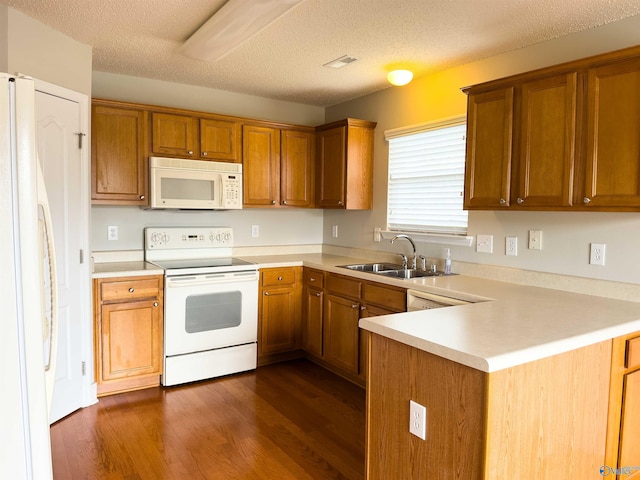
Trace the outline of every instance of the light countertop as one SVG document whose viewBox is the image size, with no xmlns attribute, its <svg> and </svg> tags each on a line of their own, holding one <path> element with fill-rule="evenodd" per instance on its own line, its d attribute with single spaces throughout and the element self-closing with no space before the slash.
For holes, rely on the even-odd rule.
<svg viewBox="0 0 640 480">
<path fill-rule="evenodd" d="M 429 292 L 444 296 L 478 302 L 470 304 L 423 311 L 402 313 L 361 319 L 359 325 L 364 329 L 485 372 L 493 372 L 568 351 L 640 330 L 640 302 L 632 302 L 497 281 L 466 275 L 421 278 L 406 280 L 384 277 L 369 273 L 343 269 L 340 265 L 371 262 L 376 260 L 313 253 L 306 254 L 249 256 L 240 254 L 239 258 L 258 264 L 260 268 L 295 266 L 307 266 L 371 281 Z M 162 274 L 162 269 L 145 262 L 95 263 L 94 278 L 131 275 Z"/>
<path fill-rule="evenodd" d="M 92 276 L 94 278 L 110 278 L 130 276 L 157 275 L 163 275 L 165 271 L 161 268 L 145 261 L 127 261 L 123 262 L 111 262 L 95 263 Z"/>
</svg>

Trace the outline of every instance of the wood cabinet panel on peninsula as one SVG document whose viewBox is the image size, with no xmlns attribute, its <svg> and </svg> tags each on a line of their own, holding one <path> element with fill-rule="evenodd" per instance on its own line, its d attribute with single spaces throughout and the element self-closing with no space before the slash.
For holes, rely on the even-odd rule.
<svg viewBox="0 0 640 480">
<path fill-rule="evenodd" d="M 323 208 L 356 209 L 371 209 L 373 194 L 373 155 L 374 133 L 376 123 L 349 118 L 344 120 L 317 127 L 316 145 L 317 157 L 317 177 L 316 188 L 317 206 Z"/>
<path fill-rule="evenodd" d="M 603 464 L 606 432 L 611 348 L 610 340 L 491 373 L 484 372 L 372 333 L 367 390 L 366 476 L 370 480 L 381 480 L 390 478 L 444 480 L 455 478 L 469 480 L 566 478 L 601 479 L 600 469 Z M 426 441 L 409 433 L 409 399 L 426 407 Z"/>
<path fill-rule="evenodd" d="M 103 395 L 159 385 L 160 376 L 162 372 L 163 316 L 163 276 L 147 276 L 94 279 L 94 328 L 95 374 L 98 385 L 98 394 Z"/>
<path fill-rule="evenodd" d="M 471 209 L 639 211 L 640 205 L 640 47 L 634 47 L 474 86 L 464 90 L 468 93 L 467 160 L 465 176 L 465 208 Z"/>
<path fill-rule="evenodd" d="M 148 137 L 148 113 L 143 109 L 132 105 L 94 99 L 92 103 L 91 171 L 92 191 L 92 204 L 137 205 L 148 205 L 147 185 Z"/>
</svg>

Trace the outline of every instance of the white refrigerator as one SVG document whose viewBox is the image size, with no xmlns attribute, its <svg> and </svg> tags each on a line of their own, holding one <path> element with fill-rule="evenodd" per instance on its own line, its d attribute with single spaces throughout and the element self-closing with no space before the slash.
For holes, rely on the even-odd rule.
<svg viewBox="0 0 640 480">
<path fill-rule="evenodd" d="M 49 415 L 54 380 L 57 337 L 55 271 L 52 232 L 44 184 L 37 160 L 34 81 L 28 78 L 0 73 L 0 389 L 0 478 L 23 479 L 52 479 Z"/>
</svg>

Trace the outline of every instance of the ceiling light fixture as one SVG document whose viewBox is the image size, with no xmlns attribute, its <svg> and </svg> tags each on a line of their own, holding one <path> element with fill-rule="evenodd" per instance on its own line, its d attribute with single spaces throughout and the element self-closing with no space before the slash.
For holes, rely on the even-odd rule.
<svg viewBox="0 0 640 480">
<path fill-rule="evenodd" d="M 410 83 L 413 77 L 413 73 L 408 70 L 393 70 L 387 74 L 387 79 L 390 84 L 396 86 L 402 86 Z"/>
<path fill-rule="evenodd" d="M 219 60 L 279 18 L 304 0 L 253 0 L 249 2 L 245 0 L 230 0 L 222 7 L 201 27 L 185 42 L 181 49 L 182 54 L 193 59 L 212 61 Z"/>
<path fill-rule="evenodd" d="M 338 69 L 348 65 L 358 60 L 356 58 L 345 55 L 343 56 L 338 58 L 327 63 L 323 65 L 325 67 Z"/>
</svg>

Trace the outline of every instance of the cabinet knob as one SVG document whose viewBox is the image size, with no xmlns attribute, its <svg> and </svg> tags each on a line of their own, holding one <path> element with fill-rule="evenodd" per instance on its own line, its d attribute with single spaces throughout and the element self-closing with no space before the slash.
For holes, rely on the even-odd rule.
<svg viewBox="0 0 640 480">
<path fill-rule="evenodd" d="M 204 151 L 206 152 L 202 152 L 202 156 L 207 156 L 208 154 L 208 152 Z"/>
<path fill-rule="evenodd" d="M 273 199 L 271 202 L 272 205 L 275 205 L 276 203 L 275 199 L 274 201 Z"/>
<path fill-rule="evenodd" d="M 501 198 L 499 202 L 501 206 L 502 205 L 506 205 L 507 203 L 507 201 L 503 198 Z"/>
<path fill-rule="evenodd" d="M 140 200 L 144 200 L 145 198 L 145 196 L 144 195 L 140 195 Z"/>
<path fill-rule="evenodd" d="M 131 293 L 135 292 L 134 291 L 134 288 L 130 287 L 128 291 Z"/>
<path fill-rule="evenodd" d="M 278 281 L 282 281 L 283 279 L 283 277 L 282 276 L 278 276 L 277 279 Z"/>
<path fill-rule="evenodd" d="M 264 292 L 265 297 L 266 296 L 269 296 L 270 295 L 269 292 Z"/>
<path fill-rule="evenodd" d="M 158 307 L 158 302 L 154 302 L 153 305 L 154 307 Z"/>
<path fill-rule="evenodd" d="M 588 205 L 591 201 L 592 200 L 588 197 L 584 197 L 583 199 L 583 203 L 586 205 Z"/>
<path fill-rule="evenodd" d="M 317 280 L 313 277 L 310 277 L 309 280 L 310 282 L 314 282 Z"/>
<path fill-rule="evenodd" d="M 338 205 L 342 206 L 343 204 L 344 203 L 340 200 L 339 202 L 338 200 Z"/>
<path fill-rule="evenodd" d="M 281 203 L 283 203 L 283 205 L 287 205 L 287 201 L 285 200 Z"/>
<path fill-rule="evenodd" d="M 519 204 L 523 204 L 524 202 L 524 200 L 522 198 L 518 197 L 517 199 L 517 203 Z"/>
<path fill-rule="evenodd" d="M 321 292 L 317 292 L 315 295 L 317 297 L 319 297 L 323 294 Z"/>
<path fill-rule="evenodd" d="M 352 304 L 352 308 L 355 309 L 360 307 L 360 305 L 358 304 Z"/>
<path fill-rule="evenodd" d="M 367 307 L 363 305 L 363 306 L 360 307 L 361 312 L 362 311 L 366 310 Z"/>
<path fill-rule="evenodd" d="M 193 152 L 194 151 L 190 150 L 187 152 L 189 155 L 193 155 Z"/>
</svg>

